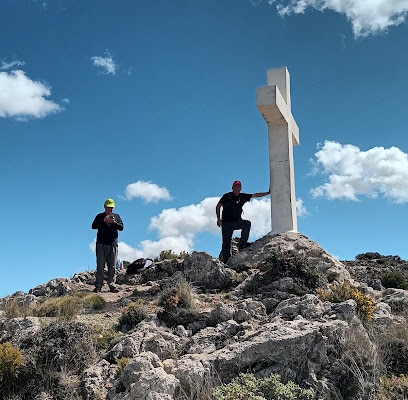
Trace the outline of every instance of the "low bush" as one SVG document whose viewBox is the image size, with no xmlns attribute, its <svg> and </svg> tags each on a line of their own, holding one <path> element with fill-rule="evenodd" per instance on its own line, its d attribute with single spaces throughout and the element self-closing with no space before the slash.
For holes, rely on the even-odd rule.
<svg viewBox="0 0 408 400">
<path fill-rule="evenodd" d="M 138 299 L 138 300 L 127 305 L 123 310 L 118 322 L 118 330 L 129 331 L 136 327 L 137 325 L 147 317 L 147 310 L 142 299 Z"/>
<path fill-rule="evenodd" d="M 0 381 L 2 384 L 9 379 L 16 377 L 21 369 L 25 362 L 24 358 L 21 352 L 18 348 L 13 346 L 8 342 L 0 345 Z"/>
<path fill-rule="evenodd" d="M 159 256 L 154 259 L 154 262 L 162 261 L 166 260 L 179 259 L 183 259 L 190 253 L 183 251 L 178 254 L 172 252 L 174 251 L 170 250 L 164 250 L 160 252 Z"/>
<path fill-rule="evenodd" d="M 315 395 L 313 391 L 309 389 L 303 389 L 299 386 L 291 381 L 286 384 L 281 383 L 281 378 L 279 374 L 273 374 L 268 378 L 263 378 L 257 379 L 251 374 L 240 374 L 238 377 L 233 379 L 231 383 L 217 387 L 213 389 L 213 400 L 299 400 L 310 400 L 315 399 Z"/>
<path fill-rule="evenodd" d="M 93 294 L 88 294 L 86 295 L 81 299 L 83 304 L 85 307 L 89 306 L 94 310 L 100 310 L 104 309 L 106 305 L 106 301 L 99 295 L 95 293 L 91 293 Z"/>
<path fill-rule="evenodd" d="M 40 317 L 57 317 L 63 319 L 69 320 L 75 317 L 81 310 L 83 306 L 81 300 L 76 296 L 69 295 L 61 297 L 48 299 L 43 303 L 33 308 L 33 315 Z"/>
<path fill-rule="evenodd" d="M 159 305 L 165 309 L 169 311 L 173 311 L 177 308 L 192 309 L 196 309 L 196 303 L 194 293 L 194 289 L 190 283 L 185 280 L 181 280 L 173 286 L 168 288 L 162 292 L 159 301 Z"/>
<path fill-rule="evenodd" d="M 120 333 L 116 331 L 116 327 L 109 328 L 105 329 L 98 326 L 99 327 L 91 327 L 94 332 L 95 342 L 96 350 L 107 350 L 111 344 L 115 341 L 116 341 L 121 337 Z"/>
<path fill-rule="evenodd" d="M 114 359 L 117 366 L 117 369 L 115 374 L 115 378 L 118 379 L 127 365 L 129 364 L 130 359 L 126 357 L 120 357 L 122 358 L 115 357 Z"/>
<path fill-rule="evenodd" d="M 390 272 L 381 277 L 381 281 L 382 285 L 386 288 L 391 288 L 404 289 L 404 290 L 408 289 L 408 284 L 407 280 L 404 275 L 398 272 L 393 271 L 395 272 Z"/>
<path fill-rule="evenodd" d="M 8 319 L 24 317 L 31 316 L 32 314 L 32 308 L 25 304 L 23 304 L 14 300 L 13 300 L 3 303 L 1 309 L 5 310 L 5 317 Z"/>
<path fill-rule="evenodd" d="M 385 377 L 387 376 L 381 377 L 380 382 L 380 388 L 379 393 L 378 400 L 399 400 L 408 398 L 408 376 L 402 374 L 398 376 Z"/>
<path fill-rule="evenodd" d="M 159 301 L 159 306 L 163 307 L 163 311 L 157 314 L 158 318 L 164 322 L 169 326 L 181 325 L 185 326 L 197 319 L 199 314 L 195 298 L 195 294 L 193 286 L 190 283 L 183 279 L 172 286 L 164 290 L 160 296 Z"/>
<path fill-rule="evenodd" d="M 80 398 L 80 377 L 85 370 L 97 360 L 97 354 L 95 349 L 94 332 L 84 324 L 60 320 L 51 323 L 33 334 L 23 338 L 20 347 L 26 359 L 26 363 L 21 373 L 24 379 L 19 386 L 15 386 L 15 391 L 19 391 L 20 399 L 33 399 L 43 391 L 50 394 L 49 398 L 71 400 Z"/>
<path fill-rule="evenodd" d="M 347 280 L 341 284 L 334 284 L 330 285 L 330 290 L 318 289 L 317 291 L 321 299 L 327 301 L 338 303 L 352 299 L 356 301 L 359 310 L 367 319 L 371 319 L 374 312 L 376 308 L 373 304 L 374 302 L 372 298 L 364 294 L 357 288 L 353 286 Z"/>
</svg>

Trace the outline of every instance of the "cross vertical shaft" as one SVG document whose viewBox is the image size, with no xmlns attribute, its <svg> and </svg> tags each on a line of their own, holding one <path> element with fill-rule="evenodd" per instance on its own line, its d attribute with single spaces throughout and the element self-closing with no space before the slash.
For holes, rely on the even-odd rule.
<svg viewBox="0 0 408 400">
<path fill-rule="evenodd" d="M 267 124 L 268 128 L 269 159 L 270 167 L 271 213 L 272 232 L 279 233 L 290 231 L 297 231 L 296 199 L 295 194 L 293 147 L 299 144 L 299 129 L 291 113 L 290 82 L 289 72 L 286 67 L 271 69 L 267 71 L 267 87 L 257 88 L 257 107 Z"/>
</svg>

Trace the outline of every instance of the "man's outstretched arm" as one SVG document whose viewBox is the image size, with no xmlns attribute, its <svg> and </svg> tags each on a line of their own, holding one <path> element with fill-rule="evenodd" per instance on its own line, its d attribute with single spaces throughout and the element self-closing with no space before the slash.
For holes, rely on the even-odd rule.
<svg viewBox="0 0 408 400">
<path fill-rule="evenodd" d="M 266 192 L 259 192 L 252 194 L 252 198 L 264 197 L 265 196 L 270 194 L 270 189 Z"/>
</svg>

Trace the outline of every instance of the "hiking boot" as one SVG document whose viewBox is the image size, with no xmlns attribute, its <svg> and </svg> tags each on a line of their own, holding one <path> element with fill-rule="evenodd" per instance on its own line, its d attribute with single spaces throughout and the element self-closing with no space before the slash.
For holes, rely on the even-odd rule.
<svg viewBox="0 0 408 400">
<path fill-rule="evenodd" d="M 109 288 L 110 292 L 114 293 L 118 293 L 119 291 L 119 289 L 115 286 L 110 286 Z"/>
<path fill-rule="evenodd" d="M 231 257 L 229 256 L 225 257 L 222 252 L 223 251 L 221 251 L 218 257 L 219 260 L 225 264 L 226 264 L 228 260 Z"/>
<path fill-rule="evenodd" d="M 93 292 L 98 293 L 96 292 L 101 292 L 101 288 L 97 287 L 95 287 L 93 291 Z"/>
<path fill-rule="evenodd" d="M 239 250 L 242 250 L 246 248 L 252 244 L 246 241 L 241 241 L 243 242 L 239 242 L 238 247 Z"/>
</svg>

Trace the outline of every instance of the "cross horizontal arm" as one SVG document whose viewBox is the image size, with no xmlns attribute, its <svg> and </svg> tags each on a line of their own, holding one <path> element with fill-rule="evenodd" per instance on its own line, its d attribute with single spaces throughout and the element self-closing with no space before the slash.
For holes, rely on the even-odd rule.
<svg viewBox="0 0 408 400">
<path fill-rule="evenodd" d="M 257 107 L 263 117 L 268 125 L 280 125 L 287 124 L 289 132 L 292 134 L 293 142 L 293 146 L 299 145 L 299 129 L 288 106 L 278 88 L 276 84 L 275 85 L 258 88 L 257 87 L 256 98 Z"/>
</svg>

